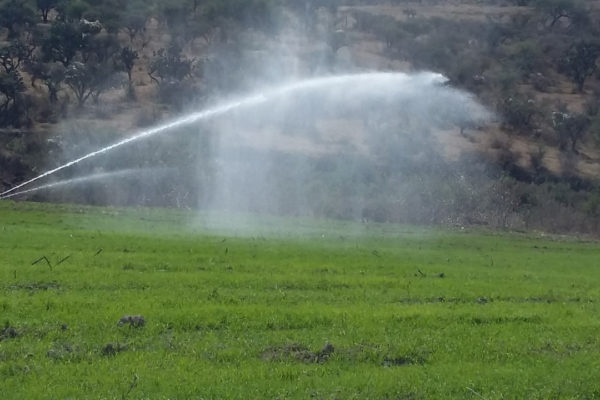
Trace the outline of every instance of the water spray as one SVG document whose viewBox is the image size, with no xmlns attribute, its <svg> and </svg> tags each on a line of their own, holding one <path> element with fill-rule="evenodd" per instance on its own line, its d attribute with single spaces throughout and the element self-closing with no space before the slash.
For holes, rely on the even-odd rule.
<svg viewBox="0 0 600 400">
<path fill-rule="evenodd" d="M 107 172 L 93 174 L 84 176 L 50 183 L 30 189 L 14 192 L 3 196 L 2 198 L 6 199 L 35 192 L 43 190 L 80 184 L 89 182 L 98 181 L 129 176 L 135 174 L 155 172 L 158 170 L 166 170 L 159 168 L 151 168 L 147 169 L 130 169 Z"/>
<path fill-rule="evenodd" d="M 240 99 L 221 104 L 214 107 L 195 112 L 161 125 L 143 131 L 110 145 L 82 156 L 53 169 L 0 193 L 0 199 L 11 197 L 17 194 L 22 194 L 26 191 L 14 193 L 25 186 L 89 159 L 103 154 L 130 143 L 176 128 L 192 124 L 199 121 L 227 113 L 238 108 L 254 106 L 280 96 L 300 91 L 321 88 L 334 87 L 340 85 L 351 87 L 360 83 L 379 82 L 385 82 L 387 87 L 391 85 L 404 83 L 412 77 L 402 73 L 363 73 L 359 74 L 342 75 L 326 77 L 312 78 L 288 84 L 253 94 Z M 439 85 L 448 81 L 443 75 L 435 73 L 421 73 L 416 75 L 427 84 Z M 42 188 L 34 188 L 37 190 Z"/>
</svg>

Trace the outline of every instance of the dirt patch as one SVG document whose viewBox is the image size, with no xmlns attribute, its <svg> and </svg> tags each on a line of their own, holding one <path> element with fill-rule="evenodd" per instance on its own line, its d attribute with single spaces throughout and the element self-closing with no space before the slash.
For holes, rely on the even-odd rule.
<svg viewBox="0 0 600 400">
<path fill-rule="evenodd" d="M 387 367 L 394 367 L 410 365 L 422 365 L 426 363 L 427 359 L 428 358 L 423 355 L 415 353 L 413 354 L 403 355 L 394 357 L 386 356 L 382 362 L 382 366 Z"/>
<path fill-rule="evenodd" d="M 75 346 L 67 344 L 62 345 L 57 345 L 48 350 L 46 354 L 47 358 L 55 360 L 72 360 L 76 352 Z"/>
<path fill-rule="evenodd" d="M 514 317 L 474 317 L 467 320 L 466 322 L 469 322 L 474 325 L 504 324 L 517 323 L 525 323 L 538 324 L 543 322 L 542 318 L 538 316 L 529 317 L 518 316 Z"/>
<path fill-rule="evenodd" d="M 430 352 L 424 349 L 420 349 L 401 351 L 390 349 L 388 346 L 374 343 L 360 343 L 340 351 L 340 358 L 355 363 L 365 363 L 376 364 L 385 367 L 394 367 L 414 365 L 423 365 L 429 360 Z"/>
<path fill-rule="evenodd" d="M 62 287 L 59 283 L 55 282 L 33 282 L 31 283 L 27 283 L 12 285 L 7 288 L 10 290 L 26 290 L 34 292 L 41 291 L 54 290 L 58 290 Z"/>
<path fill-rule="evenodd" d="M 307 363 L 322 363 L 327 361 L 334 352 L 335 350 L 334 346 L 328 343 L 319 352 L 313 352 L 303 345 L 298 343 L 288 344 L 289 345 L 270 347 L 261 353 L 261 358 L 265 361 L 281 361 L 292 360 Z"/>
<path fill-rule="evenodd" d="M 130 327 L 134 327 L 139 328 L 145 326 L 146 322 L 145 318 L 141 315 L 125 315 L 118 321 L 117 326 L 129 325 Z"/>
</svg>

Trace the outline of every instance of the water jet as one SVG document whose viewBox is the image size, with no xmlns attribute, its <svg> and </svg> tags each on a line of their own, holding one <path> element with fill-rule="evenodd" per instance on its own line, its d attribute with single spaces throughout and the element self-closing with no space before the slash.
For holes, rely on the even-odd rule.
<svg viewBox="0 0 600 400">
<path fill-rule="evenodd" d="M 404 84 L 411 79 L 410 75 L 399 73 L 378 73 L 368 73 L 312 78 L 257 92 L 248 96 L 189 114 L 174 120 L 140 132 L 101 149 L 91 152 L 50 170 L 0 193 L 0 199 L 5 198 L 9 194 L 25 186 L 89 159 L 103 154 L 125 145 L 167 131 L 226 113 L 239 108 L 252 106 L 279 96 L 301 91 L 327 87 L 332 89 L 337 86 L 362 84 L 372 82 L 385 81 L 389 84 Z M 423 84 L 442 84 L 448 80 L 442 75 L 435 73 L 421 73 L 414 76 L 422 80 Z"/>
<path fill-rule="evenodd" d="M 110 153 L 124 146 L 166 133 L 174 134 L 160 139 L 151 154 L 141 150 L 140 156 L 145 160 L 164 150 L 165 146 L 173 146 L 169 161 L 181 162 L 186 154 L 195 154 L 198 164 L 194 173 L 191 165 L 184 165 L 188 172 L 181 177 L 175 197 L 177 207 L 193 207 L 225 213 L 246 212 L 263 214 L 361 219 L 394 220 L 401 217 L 385 215 L 378 209 L 393 209 L 417 207 L 425 209 L 418 197 L 424 185 L 421 178 L 403 172 L 430 166 L 435 155 L 431 131 L 448 132 L 466 121 L 487 121 L 491 115 L 470 94 L 451 87 L 445 77 L 437 73 L 425 72 L 411 74 L 376 72 L 310 78 L 255 91 L 248 95 L 225 101 L 139 132 L 100 149 L 92 151 L 13 187 L 0 194 L 0 199 L 47 188 L 46 184 L 26 191 L 20 189 L 89 159 Z M 171 193 L 173 180 L 162 180 L 155 189 L 156 194 Z M 206 148 L 191 146 L 190 139 L 210 137 Z M 183 136 L 180 129 L 197 124 L 202 131 L 189 131 L 191 136 Z M 449 185 L 446 175 L 429 182 L 433 185 Z M 405 199 L 406 194 L 414 194 L 413 198 Z M 122 161 L 129 162 L 126 154 Z"/>
</svg>

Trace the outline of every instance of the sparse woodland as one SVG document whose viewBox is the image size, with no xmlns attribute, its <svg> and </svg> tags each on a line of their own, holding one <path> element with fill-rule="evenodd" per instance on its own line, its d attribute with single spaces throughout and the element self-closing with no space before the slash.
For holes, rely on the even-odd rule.
<svg viewBox="0 0 600 400">
<path fill-rule="evenodd" d="M 204 105 L 219 96 L 242 91 L 256 81 L 270 82 L 275 77 L 253 59 L 277 58 L 275 47 L 286 49 L 294 42 L 294 73 L 303 76 L 332 73 L 345 70 L 434 70 L 449 77 L 452 85 L 470 91 L 498 116 L 489 127 L 458 125 L 450 127 L 461 151 L 452 160 L 442 154 L 429 154 L 425 165 L 410 160 L 410 168 L 422 174 L 431 185 L 423 186 L 407 175 L 397 178 L 413 195 L 404 200 L 408 213 L 389 198 L 375 196 L 359 213 L 368 220 L 429 223 L 486 224 L 510 228 L 537 228 L 555 231 L 599 232 L 600 220 L 600 74 L 597 67 L 600 54 L 600 1 L 557 0 L 406 1 L 351 0 L 96 0 L 5 0 L 0 3 L 0 188 L 8 188 L 59 160 L 69 142 L 66 131 L 77 131 L 79 143 L 93 146 L 112 142 L 116 133 L 96 132 L 99 124 L 112 124 L 109 128 L 122 134 Z M 172 196 L 152 203 L 156 205 L 194 206 L 196 200 L 183 196 L 173 187 Z M 340 161 L 333 166 L 315 165 L 314 175 L 352 174 Z M 168 149 L 153 161 L 166 164 L 171 159 L 197 160 L 201 155 L 176 153 Z M 322 215 L 348 219 L 342 205 L 323 204 Z M 93 192 L 73 201 L 102 202 Z M 276 71 L 285 75 L 287 64 L 282 60 Z"/>
</svg>

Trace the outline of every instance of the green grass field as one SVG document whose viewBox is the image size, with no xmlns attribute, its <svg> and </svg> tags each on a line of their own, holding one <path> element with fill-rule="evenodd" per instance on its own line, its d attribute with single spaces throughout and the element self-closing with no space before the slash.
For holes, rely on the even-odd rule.
<svg viewBox="0 0 600 400">
<path fill-rule="evenodd" d="M 240 235 L 208 234 L 189 226 L 193 213 L 169 210 L 87 208 L 0 201 L 0 399 L 126 398 L 171 399 L 450 399 L 600 399 L 600 247 L 597 243 L 538 235 L 479 232 L 392 225 L 368 225 L 321 221 L 267 219 L 253 237 L 248 227 Z M 147 320 L 143 327 L 116 324 L 122 316 L 140 314 Z"/>
</svg>

